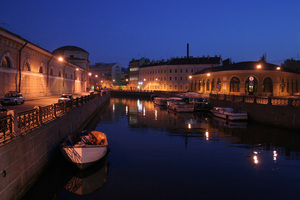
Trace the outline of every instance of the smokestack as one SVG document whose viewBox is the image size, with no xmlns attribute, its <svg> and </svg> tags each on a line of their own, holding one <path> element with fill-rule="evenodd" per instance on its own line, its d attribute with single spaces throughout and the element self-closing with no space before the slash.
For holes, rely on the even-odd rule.
<svg viewBox="0 0 300 200">
<path fill-rule="evenodd" d="M 189 58 L 189 43 L 187 43 L 187 58 Z"/>
</svg>

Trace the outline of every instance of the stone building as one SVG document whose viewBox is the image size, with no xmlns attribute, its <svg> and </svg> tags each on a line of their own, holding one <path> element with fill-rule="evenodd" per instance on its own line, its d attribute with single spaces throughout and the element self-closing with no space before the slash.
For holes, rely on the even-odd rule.
<svg viewBox="0 0 300 200">
<path fill-rule="evenodd" d="M 138 60 L 134 59 L 132 59 L 129 63 L 129 82 L 127 88 L 133 90 L 137 90 L 139 85 L 139 71 L 141 66 L 145 65 L 150 63 L 149 59 L 145 58 L 142 58 Z"/>
<path fill-rule="evenodd" d="M 17 91 L 22 92 L 25 97 L 53 95 L 64 93 L 78 93 L 86 91 L 87 77 L 87 71 L 85 66 L 88 66 L 89 61 L 87 57 L 82 60 L 82 63 L 71 62 L 66 59 L 63 61 L 59 61 L 59 56 L 50 52 L 7 30 L 0 27 L 0 97 L 9 91 Z M 74 59 L 77 58 L 77 54 L 74 54 Z"/>
<path fill-rule="evenodd" d="M 164 60 L 151 62 L 139 67 L 139 71 L 138 88 L 144 90 L 170 91 L 188 91 L 190 83 L 189 76 L 203 69 L 208 68 L 219 66 L 222 62 L 221 57 L 216 56 L 214 57 L 192 57 L 176 58 L 172 58 L 166 61 Z"/>
<path fill-rule="evenodd" d="M 113 88 L 117 85 L 121 85 L 121 64 L 119 63 L 97 63 L 94 65 L 90 65 L 89 70 L 90 74 L 89 81 L 89 87 L 92 89 L 98 90 L 102 87 Z"/>
<path fill-rule="evenodd" d="M 254 61 L 250 62 L 242 62 L 215 67 L 207 68 L 193 74 L 190 80 L 190 90 L 206 94 L 213 93 L 224 94 L 245 95 L 268 96 L 290 96 L 299 93 L 300 73 L 288 68 L 268 63 L 264 61 L 259 61 L 257 62 Z"/>
</svg>

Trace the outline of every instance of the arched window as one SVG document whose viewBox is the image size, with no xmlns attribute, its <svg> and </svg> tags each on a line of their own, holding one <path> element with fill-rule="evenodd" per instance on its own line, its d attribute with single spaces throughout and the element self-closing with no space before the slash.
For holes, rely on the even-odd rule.
<svg viewBox="0 0 300 200">
<path fill-rule="evenodd" d="M 53 69 L 51 67 L 50 71 L 50 75 L 53 75 Z"/>
<path fill-rule="evenodd" d="M 214 91 L 215 85 L 215 81 L 216 80 L 212 79 L 211 87 L 211 91 Z"/>
<path fill-rule="evenodd" d="M 272 79 L 270 77 L 266 77 L 263 82 L 263 92 L 272 93 L 273 93 L 273 86 Z"/>
<path fill-rule="evenodd" d="M 204 93 L 205 89 L 205 80 L 203 78 L 202 85 L 202 90 Z"/>
<path fill-rule="evenodd" d="M 65 73 L 65 78 L 67 78 L 67 73 Z"/>
<path fill-rule="evenodd" d="M 40 66 L 39 71 L 39 73 L 43 73 L 43 68 L 44 67 Z"/>
<path fill-rule="evenodd" d="M 286 92 L 289 93 L 290 91 L 289 84 L 289 80 L 287 78 L 287 87 Z"/>
<path fill-rule="evenodd" d="M 245 84 L 245 92 L 249 92 L 250 96 L 251 94 L 252 96 L 253 92 L 257 92 L 257 79 L 255 77 L 251 76 L 247 78 Z"/>
<path fill-rule="evenodd" d="M 210 91 L 210 82 L 208 78 L 206 85 L 206 91 Z"/>
<path fill-rule="evenodd" d="M 230 81 L 230 92 L 240 92 L 240 79 L 237 77 L 232 77 Z"/>
<path fill-rule="evenodd" d="M 26 62 L 24 66 L 24 71 L 31 71 L 30 68 L 30 66 L 28 62 Z"/>
<path fill-rule="evenodd" d="M 2 67 L 11 68 L 12 68 L 12 65 L 9 58 L 8 57 L 4 57 L 2 61 Z"/>
<path fill-rule="evenodd" d="M 217 80 L 217 85 L 216 88 L 217 86 L 217 91 L 221 91 L 221 82 L 219 77 Z"/>
<path fill-rule="evenodd" d="M 61 77 L 61 71 L 59 70 L 58 76 Z"/>
<path fill-rule="evenodd" d="M 201 88 L 201 80 L 199 80 L 198 83 L 198 89 L 200 92 Z"/>
<path fill-rule="evenodd" d="M 198 90 L 197 89 L 197 80 L 195 80 L 194 85 L 194 91 Z"/>
<path fill-rule="evenodd" d="M 281 92 L 284 92 L 285 83 L 283 78 L 282 80 L 281 85 Z"/>
</svg>

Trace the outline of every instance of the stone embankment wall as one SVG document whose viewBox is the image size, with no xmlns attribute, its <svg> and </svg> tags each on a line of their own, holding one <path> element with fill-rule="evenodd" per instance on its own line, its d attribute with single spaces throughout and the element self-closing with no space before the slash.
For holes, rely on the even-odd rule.
<svg viewBox="0 0 300 200">
<path fill-rule="evenodd" d="M 300 107 L 284 106 L 275 105 L 261 104 L 248 103 L 244 102 L 239 102 L 219 100 L 211 99 L 212 107 L 216 106 L 227 107 L 231 107 L 238 110 L 246 111 L 250 120 L 256 121 L 260 123 L 267 124 L 273 126 L 285 128 L 293 130 L 298 131 L 300 130 Z"/>
<path fill-rule="evenodd" d="M 64 115 L 55 119 L 31 132 L 17 137 L 8 143 L 0 146 L 0 199 L 3 200 L 20 199 L 33 184 L 37 179 L 45 167 L 49 162 L 53 156 L 54 153 L 63 139 L 65 138 L 67 134 L 80 130 L 92 117 L 110 98 L 110 94 L 104 94 L 103 96 L 95 99 L 93 101 L 83 105 L 68 112 Z"/>
</svg>

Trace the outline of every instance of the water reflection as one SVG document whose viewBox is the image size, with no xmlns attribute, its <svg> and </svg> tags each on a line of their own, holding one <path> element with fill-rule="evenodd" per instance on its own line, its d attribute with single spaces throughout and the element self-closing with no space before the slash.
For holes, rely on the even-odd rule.
<svg viewBox="0 0 300 200">
<path fill-rule="evenodd" d="M 205 112 L 189 113 L 178 113 L 170 112 L 164 107 L 154 105 L 152 101 L 146 100 L 124 99 L 112 98 L 112 104 L 116 106 L 118 111 L 122 113 L 122 107 L 126 109 L 126 114 L 128 117 L 128 124 L 135 131 L 146 129 L 162 130 L 166 132 L 169 136 L 173 136 L 189 138 L 190 137 L 202 139 L 208 141 L 230 141 L 233 146 L 241 148 L 250 149 L 254 146 L 258 146 L 262 154 L 265 151 L 271 151 L 273 155 L 271 159 L 277 160 L 279 155 L 285 155 L 287 159 L 291 159 L 300 160 L 300 154 L 298 153 L 300 150 L 300 136 L 295 132 L 262 125 L 258 123 L 248 122 L 230 122 L 211 116 L 210 113 Z M 259 156 L 253 156 L 253 162 L 257 164 L 261 163 Z M 186 139 L 185 145 L 188 145 L 188 139 Z M 276 148 L 276 152 L 272 150 Z"/>
<path fill-rule="evenodd" d="M 68 182 L 64 187 L 66 190 L 77 195 L 84 196 L 82 195 L 87 195 L 93 193 L 103 187 L 107 180 L 108 172 L 108 161 L 107 154 L 105 157 L 98 162 L 94 164 L 94 165 L 87 169 L 82 171 L 82 170 L 78 171 Z"/>
<path fill-rule="evenodd" d="M 180 113 L 168 112 L 167 108 L 154 106 L 152 101 L 141 99 L 111 98 L 109 106 L 98 114 L 86 129 L 95 129 L 107 133 L 111 151 L 103 165 L 94 172 L 90 171 L 88 175 L 81 175 L 65 164 L 57 163 L 55 170 L 45 173 L 50 175 L 44 180 L 39 182 L 36 190 L 29 195 L 27 199 L 110 199 L 202 199 L 257 199 L 258 195 L 262 199 L 297 199 L 300 194 L 298 187 L 300 175 L 300 137 L 298 133 L 254 123 L 250 121 L 243 124 L 231 124 L 212 117 L 208 112 L 189 113 Z"/>
</svg>

